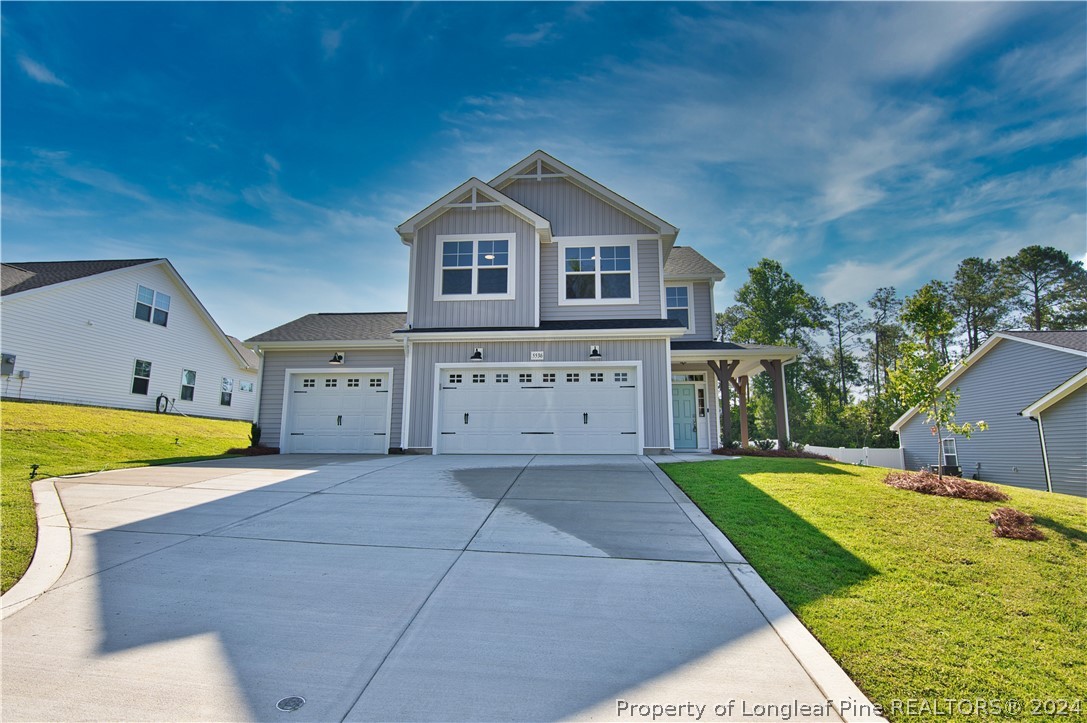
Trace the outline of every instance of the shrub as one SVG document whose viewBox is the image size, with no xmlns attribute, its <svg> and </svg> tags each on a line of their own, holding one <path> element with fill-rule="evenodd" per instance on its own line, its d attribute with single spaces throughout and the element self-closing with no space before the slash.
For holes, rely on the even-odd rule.
<svg viewBox="0 0 1087 723">
<path fill-rule="evenodd" d="M 776 441 L 767 439 L 768 440 L 758 440 L 752 441 L 755 447 L 760 450 L 767 451 L 774 450 L 776 447 Z"/>
<path fill-rule="evenodd" d="M 260 425 L 256 423 L 251 423 L 250 442 L 250 446 L 255 447 L 259 446 L 262 431 Z"/>
<path fill-rule="evenodd" d="M 1001 507 L 992 511 L 989 517 L 990 523 L 994 524 L 994 536 L 1014 539 L 1029 540 L 1040 540 L 1045 539 L 1045 535 L 1035 526 L 1033 517 L 1016 509 L 1007 507 Z"/>
<path fill-rule="evenodd" d="M 834 461 L 831 457 L 819 454 L 807 452 L 795 448 L 783 450 L 773 449 L 764 449 L 757 447 L 738 447 L 718 448 L 713 450 L 714 454 L 725 456 L 743 456 L 777 458 L 798 458 Z"/>
<path fill-rule="evenodd" d="M 932 495 L 982 501 L 1003 501 L 1009 499 L 1008 495 L 991 485 L 949 476 L 940 477 L 928 471 L 911 472 L 907 471 L 894 471 L 885 476 L 884 483 L 890 486 Z"/>
</svg>

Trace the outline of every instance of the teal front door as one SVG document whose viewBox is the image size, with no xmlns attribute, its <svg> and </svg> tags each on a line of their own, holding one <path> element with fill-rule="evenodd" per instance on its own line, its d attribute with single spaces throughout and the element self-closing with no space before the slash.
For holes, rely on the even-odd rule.
<svg viewBox="0 0 1087 723">
<path fill-rule="evenodd" d="M 674 444 L 676 449 L 696 449 L 698 445 L 698 440 L 696 422 L 696 404 L 695 389 L 693 384 L 674 384 L 673 389 L 673 412 Z"/>
</svg>

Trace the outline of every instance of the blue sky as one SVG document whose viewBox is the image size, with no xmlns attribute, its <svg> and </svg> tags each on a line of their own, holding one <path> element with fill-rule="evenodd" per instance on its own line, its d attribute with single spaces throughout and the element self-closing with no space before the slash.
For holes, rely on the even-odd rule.
<svg viewBox="0 0 1087 723">
<path fill-rule="evenodd" d="M 928 3 L 897 4 L 443 3 L 4 3 L 2 9 L 2 254 L 4 261 L 168 256 L 228 333 L 246 337 L 313 311 L 402 311 L 406 302 L 406 252 L 392 228 L 472 175 L 487 180 L 539 147 L 683 229 L 678 243 L 695 247 L 727 271 L 716 302 L 722 309 L 760 256 L 775 257 L 812 292 L 833 301 L 864 301 L 877 286 L 894 285 L 907 293 L 931 278 L 948 278 L 965 255 L 1001 257 L 1030 244 L 1055 245 L 1083 259 L 1087 234 L 1087 69 L 1087 6 L 1082 3 Z"/>
</svg>

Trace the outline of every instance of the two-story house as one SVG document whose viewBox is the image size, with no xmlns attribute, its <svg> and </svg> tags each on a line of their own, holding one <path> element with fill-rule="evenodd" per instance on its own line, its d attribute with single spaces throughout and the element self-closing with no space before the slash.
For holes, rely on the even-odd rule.
<svg viewBox="0 0 1087 723">
<path fill-rule="evenodd" d="M 225 334 L 167 258 L 150 259 L 90 260 L 4 263 L 0 268 L 3 365 L 0 369 L 0 392 L 4 398 L 90 405 L 241 420 L 252 420 L 256 404 L 257 356 L 236 339 Z"/>
<path fill-rule="evenodd" d="M 779 438 L 787 439 L 786 406 L 780 383 L 782 364 L 796 357 L 795 349 L 714 342 L 713 285 L 725 278 L 722 270 L 692 249 L 674 245 L 679 229 L 539 150 L 487 183 L 473 177 L 416 214 L 395 229 L 410 253 L 407 312 L 309 315 L 253 337 L 247 342 L 263 356 L 258 418 L 267 444 L 278 442 L 283 452 L 384 452 L 396 450 L 430 453 L 641 453 L 715 448 L 722 439 L 718 387 L 733 384 L 744 403 L 747 377 L 768 371 L 778 388 Z"/>
</svg>

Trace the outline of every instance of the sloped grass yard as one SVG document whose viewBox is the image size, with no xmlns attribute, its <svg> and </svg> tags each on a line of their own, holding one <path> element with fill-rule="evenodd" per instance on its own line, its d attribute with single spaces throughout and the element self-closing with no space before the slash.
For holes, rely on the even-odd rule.
<svg viewBox="0 0 1087 723">
<path fill-rule="evenodd" d="M 0 534 L 0 580 L 5 592 L 23 575 L 33 555 L 37 531 L 29 477 L 32 464 L 39 464 L 38 478 L 86 472 L 189 461 L 221 456 L 230 448 L 248 446 L 250 426 L 245 422 L 224 421 L 89 407 L 4 401 L 0 405 L 0 459 L 2 530 Z"/>
<path fill-rule="evenodd" d="M 894 720 L 964 720 L 971 716 L 947 715 L 947 700 L 1020 701 L 1025 707 L 1020 716 L 1028 719 L 1032 700 L 1079 700 L 1087 712 L 1087 503 L 1084 499 L 1001 486 L 1012 498 L 1006 502 L 981 502 L 929 496 L 881 484 L 888 470 L 809 460 L 743 458 L 729 461 L 662 465 L 664 470 L 722 530 L 859 685 Z M 1048 539 L 1036 542 L 994 538 L 987 516 L 999 506 L 1011 506 L 1033 516 Z M 919 717 L 894 710 L 893 701 L 915 699 Z"/>
</svg>

